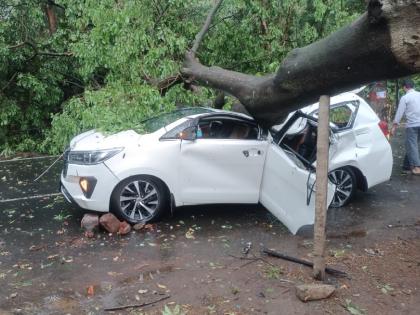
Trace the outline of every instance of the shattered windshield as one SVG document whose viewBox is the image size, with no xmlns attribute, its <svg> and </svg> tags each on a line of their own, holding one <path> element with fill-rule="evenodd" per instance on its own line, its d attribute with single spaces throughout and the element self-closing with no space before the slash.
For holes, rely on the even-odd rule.
<svg viewBox="0 0 420 315">
<path fill-rule="evenodd" d="M 212 112 L 212 110 L 207 108 L 199 107 L 195 107 L 191 108 L 185 108 L 171 112 L 162 114 L 145 120 L 139 123 L 136 127 L 136 131 L 143 133 L 152 133 L 158 130 L 163 127 L 168 125 L 176 121 L 181 118 L 192 115 Z"/>
</svg>

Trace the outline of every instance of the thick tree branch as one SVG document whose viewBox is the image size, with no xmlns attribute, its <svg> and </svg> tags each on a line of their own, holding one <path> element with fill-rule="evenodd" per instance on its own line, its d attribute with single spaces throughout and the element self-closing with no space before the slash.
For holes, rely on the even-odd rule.
<svg viewBox="0 0 420 315">
<path fill-rule="evenodd" d="M 251 93 L 261 86 L 264 82 L 273 80 L 273 76 L 261 77 L 257 77 L 216 67 L 208 67 L 204 66 L 195 58 L 191 52 L 186 54 L 183 68 L 180 72 L 185 76 L 190 78 L 190 80 L 199 82 L 201 85 L 222 90 L 240 99 L 247 97 L 248 92 L 242 93 L 249 90 Z"/>
<path fill-rule="evenodd" d="M 183 83 L 185 88 L 192 91 L 191 81 L 188 77 L 187 80 L 180 72 L 178 74 L 171 76 L 160 81 L 158 81 L 147 76 L 144 76 L 144 78 L 148 83 L 157 87 L 161 95 L 163 96 L 173 87 L 178 84 Z M 195 38 L 193 45 L 190 51 L 186 53 L 186 60 L 191 56 L 195 57 L 197 51 L 204 37 L 208 31 L 216 13 L 221 4 L 222 4 L 223 0 L 216 0 L 214 5 L 207 16 L 206 21 L 202 28 Z M 167 10 L 168 6 L 164 9 L 161 9 L 163 13 Z"/>
<path fill-rule="evenodd" d="M 50 1 L 46 4 L 45 10 L 48 22 L 48 26 L 50 34 L 51 35 L 55 33 L 57 29 L 57 19 L 56 14 L 54 9 L 54 5 L 50 3 Z"/>
<path fill-rule="evenodd" d="M 216 13 L 223 1 L 224 0 L 216 0 L 214 5 L 210 11 L 206 19 L 205 23 L 200 31 L 196 36 L 191 49 L 193 55 L 194 57 L 204 37 L 208 31 L 214 17 Z"/>
<path fill-rule="evenodd" d="M 203 66 L 196 60 L 193 52 L 187 53 L 181 73 L 195 83 L 224 91 L 238 98 L 255 119 L 264 125 L 270 126 L 281 121 L 291 111 L 316 101 L 322 94 L 333 95 L 369 82 L 406 76 L 420 71 L 420 1 L 416 0 L 395 1 L 391 0 L 370 0 L 367 12 L 352 23 L 327 37 L 308 46 L 291 51 L 285 58 L 276 74 L 258 77 L 214 67 Z"/>
<path fill-rule="evenodd" d="M 226 102 L 225 92 L 221 91 L 218 91 L 214 100 L 213 101 L 213 107 L 217 109 L 222 109 Z"/>
</svg>

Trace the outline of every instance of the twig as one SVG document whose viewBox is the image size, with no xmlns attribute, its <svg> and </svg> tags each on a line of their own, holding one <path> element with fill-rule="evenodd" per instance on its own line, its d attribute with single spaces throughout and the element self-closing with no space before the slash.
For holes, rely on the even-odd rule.
<svg viewBox="0 0 420 315">
<path fill-rule="evenodd" d="M 164 16 L 166 12 L 169 8 L 171 4 L 169 1 L 166 6 L 160 10 L 157 11 L 161 11 L 159 13 L 158 19 L 157 17 L 154 27 L 155 28 L 157 27 L 161 20 Z"/>
<path fill-rule="evenodd" d="M 313 267 L 313 263 L 308 261 L 293 257 L 276 252 L 266 248 L 264 248 L 261 252 L 265 253 L 270 256 L 283 259 L 289 261 L 301 264 L 309 267 Z M 338 270 L 332 268 L 326 267 L 325 272 L 337 277 L 341 277 L 348 278 L 350 277 L 345 272 Z"/>
<path fill-rule="evenodd" d="M 7 47 L 9 49 L 14 49 L 22 47 L 28 44 L 26 43 L 28 42 L 23 42 L 21 43 Z"/>
<path fill-rule="evenodd" d="M 36 182 L 51 169 L 58 161 L 62 156 L 63 158 L 63 156 L 65 152 L 63 152 L 48 168 L 37 177 L 34 180 L 34 182 Z"/>
<path fill-rule="evenodd" d="M 62 57 L 60 56 L 70 57 L 74 55 L 74 53 L 72 52 L 64 52 L 60 53 L 54 52 L 39 52 L 36 54 L 41 55 L 56 57 Z"/>
<path fill-rule="evenodd" d="M 15 78 L 17 76 L 18 72 L 15 72 L 12 76 L 10 80 L 6 83 L 6 85 L 2 87 L 1 92 L 3 92 L 12 82 Z"/>
<path fill-rule="evenodd" d="M 34 51 L 34 55 L 27 60 L 30 60 L 37 56 L 38 55 L 42 55 L 56 57 L 62 57 L 60 56 L 70 57 L 74 55 L 74 53 L 69 51 L 70 52 L 64 52 L 60 53 L 56 52 L 51 52 L 47 51 L 45 52 L 39 51 L 38 47 L 33 43 L 30 41 L 28 40 L 21 43 L 14 45 L 8 47 L 8 49 L 16 49 L 22 47 L 26 45 L 30 46 Z"/>
<path fill-rule="evenodd" d="M 260 259 L 259 258 L 255 257 L 251 258 L 249 257 L 243 257 L 237 256 L 230 254 L 227 255 L 229 256 L 237 259 L 244 260 L 252 260 L 252 261 L 256 259 Z"/>
<path fill-rule="evenodd" d="M 220 23 L 231 18 L 236 18 L 238 14 L 237 15 L 233 14 L 226 16 L 213 23 L 209 28 L 208 31 L 209 31 L 215 27 Z"/>
<path fill-rule="evenodd" d="M 114 311 L 126 309 L 130 308 L 134 308 L 143 307 L 149 305 L 155 304 L 156 303 L 167 299 L 170 298 L 170 294 L 166 296 L 161 298 L 157 300 L 151 302 L 147 302 L 139 304 L 125 305 L 116 307 L 106 308 L 105 307 L 104 311 Z"/>
<path fill-rule="evenodd" d="M 48 0 L 48 4 L 55 6 L 63 10 L 65 10 L 65 7 L 61 6 L 63 5 L 58 4 L 51 0 Z"/>
<path fill-rule="evenodd" d="M 239 267 L 239 269 L 243 268 L 244 267 L 260 260 L 259 258 L 255 258 L 255 259 L 249 261 Z"/>
<path fill-rule="evenodd" d="M 237 259 L 244 260 L 248 260 L 249 262 L 243 265 L 238 268 L 241 268 L 249 264 L 257 261 L 261 261 L 271 266 L 275 266 L 273 264 L 265 260 L 264 258 L 260 257 L 255 257 L 255 256 L 251 258 L 249 257 L 240 257 L 230 254 L 227 255 L 229 256 Z"/>
</svg>

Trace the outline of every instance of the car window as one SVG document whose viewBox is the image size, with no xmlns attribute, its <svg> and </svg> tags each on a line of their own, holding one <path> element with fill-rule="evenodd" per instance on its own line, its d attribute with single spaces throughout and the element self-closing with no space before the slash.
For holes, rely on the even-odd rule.
<svg viewBox="0 0 420 315">
<path fill-rule="evenodd" d="M 199 121 L 197 131 L 197 139 L 232 139 L 255 140 L 259 138 L 259 129 L 257 125 L 249 123 L 248 122 L 236 119 L 229 119 L 217 117 L 213 117 L 211 118 L 205 118 Z"/>
<path fill-rule="evenodd" d="M 147 133 L 151 133 L 156 131 L 163 127 L 168 125 L 176 121 L 181 118 L 192 115 L 212 112 L 212 110 L 206 108 L 198 107 L 193 108 L 186 108 L 163 114 L 144 120 L 137 126 Z"/>
<path fill-rule="evenodd" d="M 175 139 L 179 139 L 179 134 L 184 130 L 194 125 L 196 121 L 195 119 L 189 118 L 191 119 L 187 119 L 186 121 L 175 127 L 162 136 L 160 139 L 164 140 Z"/>
<path fill-rule="evenodd" d="M 352 128 L 355 118 L 359 104 L 359 101 L 348 101 L 350 102 L 345 102 L 333 105 L 330 109 L 330 123 L 334 131 L 339 131 L 346 130 Z M 314 111 L 311 116 L 318 117 L 318 111 Z"/>
<path fill-rule="evenodd" d="M 351 121 L 352 114 L 352 110 L 346 105 L 342 106 L 341 106 L 334 108 L 332 108 L 330 112 L 330 122 L 334 124 L 339 128 L 343 128 L 348 127 Z"/>
</svg>

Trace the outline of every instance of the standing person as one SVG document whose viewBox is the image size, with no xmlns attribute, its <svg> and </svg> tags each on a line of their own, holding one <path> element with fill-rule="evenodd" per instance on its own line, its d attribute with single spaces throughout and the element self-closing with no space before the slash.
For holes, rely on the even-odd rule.
<svg viewBox="0 0 420 315">
<path fill-rule="evenodd" d="M 420 175 L 420 162 L 418 141 L 420 136 L 420 93 L 414 89 L 414 82 L 410 79 L 403 80 L 403 88 L 406 93 L 400 100 L 397 111 L 391 131 L 391 135 L 395 134 L 395 131 L 400 122 L 402 117 L 405 115 L 406 119 L 406 152 L 411 172 L 415 175 Z"/>
</svg>

